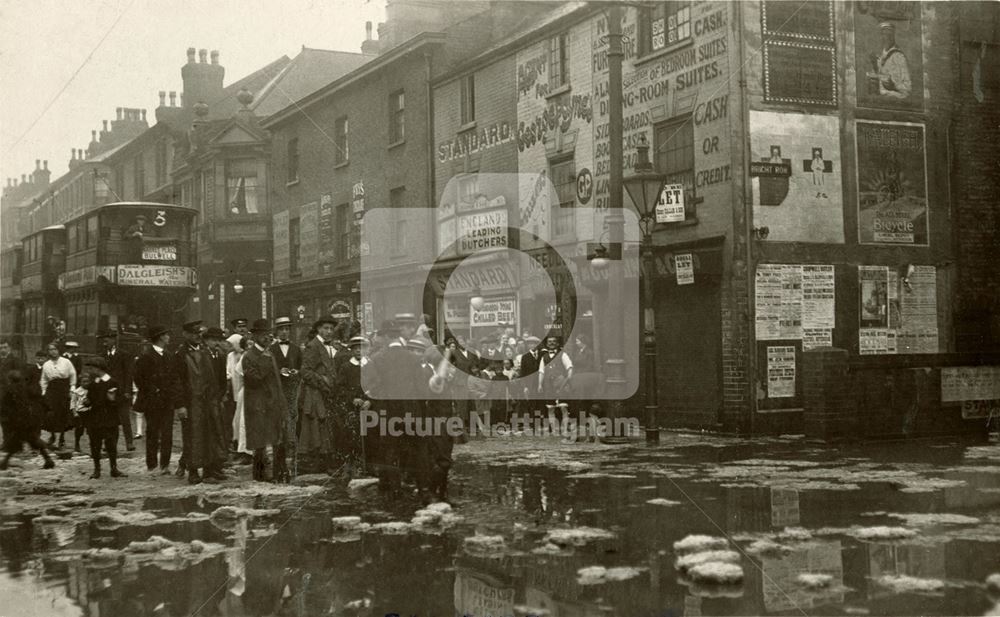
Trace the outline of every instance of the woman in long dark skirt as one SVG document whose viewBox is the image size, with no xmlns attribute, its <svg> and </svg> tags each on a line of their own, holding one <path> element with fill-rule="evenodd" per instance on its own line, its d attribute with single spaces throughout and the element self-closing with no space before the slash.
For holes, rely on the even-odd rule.
<svg viewBox="0 0 1000 617">
<path fill-rule="evenodd" d="M 49 444 L 53 444 L 58 434 L 58 447 L 62 448 L 64 444 L 64 432 L 73 428 L 73 421 L 70 406 L 70 394 L 72 389 L 76 387 L 77 377 L 76 371 L 69 359 L 61 356 L 58 348 L 54 343 L 50 343 L 46 349 L 48 359 L 43 366 L 40 381 L 41 393 L 45 400 L 47 408 L 47 414 L 42 428 L 50 433 Z"/>
<path fill-rule="evenodd" d="M 338 464 L 346 469 L 348 474 L 354 477 L 361 475 L 365 467 L 365 455 L 360 427 L 360 413 L 371 405 L 363 389 L 361 379 L 361 369 L 367 362 L 364 352 L 368 340 L 358 335 L 350 339 L 351 358 L 339 364 L 337 371 L 337 386 L 335 390 L 334 411 L 331 425 L 334 454 Z"/>
</svg>

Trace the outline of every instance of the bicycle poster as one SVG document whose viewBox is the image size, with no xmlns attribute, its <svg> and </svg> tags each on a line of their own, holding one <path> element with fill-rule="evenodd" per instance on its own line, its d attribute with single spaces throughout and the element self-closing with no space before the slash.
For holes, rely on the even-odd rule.
<svg viewBox="0 0 1000 617">
<path fill-rule="evenodd" d="M 927 204 L 927 187 L 924 125 L 916 123 L 857 121 L 856 128 L 859 239 L 862 244 L 894 244 L 927 245 L 929 236 Z"/>
</svg>

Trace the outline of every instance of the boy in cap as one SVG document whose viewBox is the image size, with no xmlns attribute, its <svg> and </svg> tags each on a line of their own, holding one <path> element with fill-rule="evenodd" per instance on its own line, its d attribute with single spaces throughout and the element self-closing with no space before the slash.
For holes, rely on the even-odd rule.
<svg viewBox="0 0 1000 617">
<path fill-rule="evenodd" d="M 126 477 L 124 473 L 119 470 L 117 464 L 118 416 L 117 401 L 119 384 L 107 373 L 107 361 L 101 357 L 94 357 L 87 362 L 95 376 L 87 388 L 90 410 L 82 414 L 83 423 L 89 436 L 91 456 L 93 460 L 94 470 L 91 479 L 101 478 L 100 454 L 103 446 L 108 457 L 111 477 Z"/>
</svg>

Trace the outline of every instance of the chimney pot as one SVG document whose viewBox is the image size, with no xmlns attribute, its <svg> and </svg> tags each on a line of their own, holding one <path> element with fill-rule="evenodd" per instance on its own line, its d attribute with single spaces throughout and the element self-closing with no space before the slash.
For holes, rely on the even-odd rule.
<svg viewBox="0 0 1000 617">
<path fill-rule="evenodd" d="M 97 139 L 97 130 L 92 130 L 92 141 L 96 141 Z"/>
<path fill-rule="evenodd" d="M 196 49 L 193 47 L 189 47 L 187 50 L 187 62 L 190 63 L 194 63 L 195 61 L 195 57 Z"/>
<path fill-rule="evenodd" d="M 176 105 L 176 92 L 174 91 L 170 91 L 169 95 L 170 103 L 170 107 L 175 107 Z"/>
<path fill-rule="evenodd" d="M 183 91 L 178 94 L 179 105 L 183 107 L 184 95 Z"/>
<path fill-rule="evenodd" d="M 40 159 L 36 159 L 35 164 L 36 162 L 36 166 L 35 169 L 38 170 L 40 169 Z"/>
<path fill-rule="evenodd" d="M 103 132 L 108 132 L 108 120 L 103 120 Z"/>
<path fill-rule="evenodd" d="M 45 160 L 43 162 L 43 169 L 47 171 L 48 171 L 48 162 L 49 161 Z"/>
<path fill-rule="evenodd" d="M 27 182 L 26 178 L 26 174 L 22 174 L 21 177 L 21 184 L 25 184 Z"/>
<path fill-rule="evenodd" d="M 198 51 L 199 59 L 199 63 L 203 64 L 207 62 L 207 53 L 208 53 L 207 49 L 201 49 Z"/>
<path fill-rule="evenodd" d="M 122 120 L 123 114 L 123 109 L 122 107 L 118 107 L 116 108 L 117 120 Z"/>
<path fill-rule="evenodd" d="M 220 64 L 219 63 L 219 51 L 217 50 L 212 50 L 210 55 L 211 57 L 211 64 L 216 65 Z"/>
<path fill-rule="evenodd" d="M 373 26 L 372 21 L 366 21 L 365 27 L 366 31 L 366 40 L 371 40 L 372 38 L 372 30 Z"/>
<path fill-rule="evenodd" d="M 166 95 L 166 91 L 159 91 L 158 95 L 159 97 L 159 106 L 161 107 L 165 106 Z"/>
<path fill-rule="evenodd" d="M 76 160 L 77 156 L 77 152 L 76 148 L 72 148 L 71 151 L 72 151 L 72 155 L 71 159 L 74 160 Z"/>
<path fill-rule="evenodd" d="M 13 180 L 13 184 L 12 182 L 13 187 L 16 187 L 18 183 L 17 180 L 16 176 Z"/>
</svg>

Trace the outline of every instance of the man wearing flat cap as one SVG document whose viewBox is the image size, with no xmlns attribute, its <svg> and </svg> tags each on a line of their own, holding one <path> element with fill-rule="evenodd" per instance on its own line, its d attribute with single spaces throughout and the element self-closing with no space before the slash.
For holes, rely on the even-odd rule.
<svg viewBox="0 0 1000 617">
<path fill-rule="evenodd" d="M 270 351 L 277 364 L 281 380 L 282 389 L 285 399 L 285 429 L 286 441 L 290 446 L 293 442 L 293 436 L 297 434 L 298 416 L 298 405 L 301 381 L 300 373 L 302 362 L 302 352 L 298 345 L 294 344 L 291 339 L 293 322 L 289 317 L 283 316 L 277 318 L 274 323 L 276 341 L 270 347 Z"/>
<path fill-rule="evenodd" d="M 253 480 L 267 481 L 265 455 L 266 448 L 272 447 L 274 455 L 272 479 L 276 482 L 288 482 L 289 476 L 285 459 L 284 436 L 284 421 L 286 414 L 286 403 L 282 388 L 280 373 L 275 358 L 270 351 L 271 329 L 267 319 L 254 320 L 250 332 L 253 343 L 249 346 L 241 361 L 244 378 L 244 407 L 247 447 L 253 451 Z"/>
<path fill-rule="evenodd" d="M 239 334 L 244 337 L 249 336 L 248 321 L 246 318 L 237 318 L 230 321 L 231 329 L 231 333 Z"/>
<path fill-rule="evenodd" d="M 161 473 L 165 475 L 170 474 L 169 465 L 172 452 L 174 409 L 174 403 L 178 397 L 179 379 L 172 356 L 165 350 L 171 339 L 167 327 L 155 325 L 148 329 L 148 339 L 151 344 L 137 359 L 134 369 L 134 382 L 138 391 L 134 406 L 135 411 L 143 415 L 147 424 L 146 441 L 146 463 L 148 471 L 153 472 L 159 467 Z"/>
<path fill-rule="evenodd" d="M 222 469 L 227 453 L 220 409 L 221 395 L 211 358 L 201 339 L 201 320 L 196 320 L 183 324 L 184 341 L 175 352 L 175 369 L 180 377 L 179 395 L 175 405 L 175 410 L 182 420 L 183 453 L 179 465 L 178 476 L 187 471 L 189 484 L 197 484 L 201 482 L 216 483 L 225 479 Z"/>
</svg>

